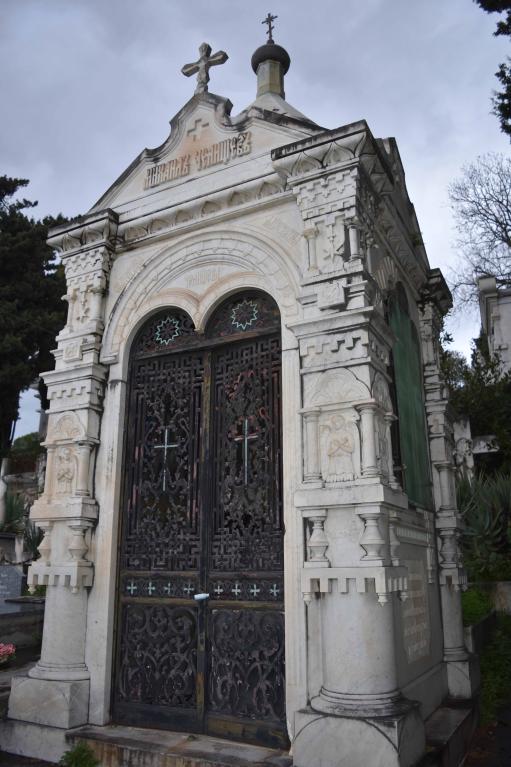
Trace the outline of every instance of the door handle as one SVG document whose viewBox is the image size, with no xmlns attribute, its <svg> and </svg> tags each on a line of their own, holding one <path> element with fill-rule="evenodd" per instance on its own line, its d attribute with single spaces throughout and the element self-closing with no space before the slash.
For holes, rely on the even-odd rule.
<svg viewBox="0 0 511 767">
<path fill-rule="evenodd" d="M 196 593 L 193 598 L 197 601 L 202 601 L 208 599 L 210 595 L 208 594 L 210 593 Z"/>
</svg>

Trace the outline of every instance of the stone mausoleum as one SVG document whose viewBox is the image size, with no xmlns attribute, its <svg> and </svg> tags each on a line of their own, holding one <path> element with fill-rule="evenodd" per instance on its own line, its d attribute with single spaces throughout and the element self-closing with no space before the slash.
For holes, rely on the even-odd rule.
<svg viewBox="0 0 511 767">
<path fill-rule="evenodd" d="M 86 737 L 103 761 L 139 739 L 148 745 L 171 731 L 193 761 L 193 743 L 212 748 L 218 761 L 237 743 L 252 745 L 251 763 L 284 751 L 297 767 L 412 767 L 424 757 L 428 721 L 466 720 L 477 685 L 477 670 L 463 643 L 460 592 L 465 583 L 457 541 L 461 524 L 455 507 L 452 430 L 449 407 L 439 372 L 438 335 L 451 298 L 441 273 L 429 265 L 394 138 L 376 139 L 364 120 L 330 130 L 318 125 L 285 101 L 284 77 L 291 63 L 287 52 L 273 41 L 270 16 L 268 41 L 251 58 L 258 85 L 256 99 L 235 117 L 228 99 L 208 92 L 209 68 L 228 59 L 203 43 L 198 61 L 183 68 L 183 74 L 197 76 L 195 94 L 171 121 L 171 133 L 160 147 L 143 151 L 86 215 L 52 232 L 49 243 L 60 252 L 67 279 L 68 322 L 57 338 L 55 370 L 44 374 L 50 400 L 45 488 L 30 516 L 44 532 L 40 558 L 30 567 L 29 584 L 48 586 L 41 659 L 26 675 L 13 678 L 8 718 L 0 727 L 0 744 L 5 750 L 57 761 L 71 738 Z"/>
</svg>

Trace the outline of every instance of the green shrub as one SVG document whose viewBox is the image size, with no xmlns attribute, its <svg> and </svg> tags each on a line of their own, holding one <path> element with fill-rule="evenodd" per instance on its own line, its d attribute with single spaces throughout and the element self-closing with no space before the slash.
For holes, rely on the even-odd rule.
<svg viewBox="0 0 511 767">
<path fill-rule="evenodd" d="M 472 588 L 461 594 L 463 621 L 464 625 L 472 625 L 477 623 L 489 614 L 493 608 L 492 602 L 487 593 L 479 589 Z"/>
<path fill-rule="evenodd" d="M 508 703 L 511 686 L 511 616 L 499 614 L 496 629 L 490 642 L 485 648 L 480 657 L 480 663 L 482 683 L 481 690 L 481 724 L 487 724 L 496 720 L 498 709 Z"/>
<path fill-rule="evenodd" d="M 59 762 L 60 767 L 100 767 L 100 763 L 96 758 L 90 746 L 81 740 L 70 749 L 64 753 Z"/>
</svg>

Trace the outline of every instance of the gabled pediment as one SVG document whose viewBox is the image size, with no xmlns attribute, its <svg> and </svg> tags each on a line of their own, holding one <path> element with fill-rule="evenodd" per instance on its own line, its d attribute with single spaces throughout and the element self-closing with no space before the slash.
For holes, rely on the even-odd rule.
<svg viewBox="0 0 511 767">
<path fill-rule="evenodd" d="M 115 208 L 129 202 L 140 201 L 146 196 L 150 198 L 164 190 L 168 190 L 212 173 L 244 163 L 265 153 L 269 156 L 272 148 L 307 136 L 320 129 L 308 121 L 251 108 L 232 119 L 230 115 L 232 104 L 228 100 L 210 93 L 195 95 L 171 121 L 171 132 L 162 145 L 154 149 L 145 149 L 91 209 Z"/>
</svg>

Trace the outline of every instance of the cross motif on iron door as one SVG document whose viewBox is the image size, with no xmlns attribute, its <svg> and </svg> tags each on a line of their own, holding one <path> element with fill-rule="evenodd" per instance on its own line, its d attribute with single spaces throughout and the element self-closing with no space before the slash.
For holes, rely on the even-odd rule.
<svg viewBox="0 0 511 767">
<path fill-rule="evenodd" d="M 211 734 L 275 746 L 286 746 L 284 659 L 283 571 L 283 534 L 280 450 L 280 335 L 274 308 L 266 309 L 258 294 L 249 293 L 229 301 L 213 318 L 215 336 L 194 337 L 192 347 L 186 350 L 186 337 L 178 336 L 156 353 L 153 337 L 163 319 L 175 321 L 171 312 L 155 316 L 140 337 L 146 346 L 132 353 L 120 562 L 117 660 L 113 716 L 120 723 Z M 269 327 L 239 329 L 231 320 L 246 301 L 257 303 L 258 317 L 270 316 Z M 222 342 L 220 324 L 227 322 L 230 335 Z M 189 329 L 192 321 L 180 316 L 180 327 Z"/>
<path fill-rule="evenodd" d="M 154 448 L 155 450 L 164 449 L 163 458 L 163 470 L 162 489 L 165 493 L 166 488 L 167 466 L 167 451 L 170 449 L 179 447 L 179 442 L 171 443 L 168 442 L 168 436 L 170 431 L 169 427 L 165 427 L 164 438 L 164 443 L 160 445 L 155 445 Z"/>
<path fill-rule="evenodd" d="M 251 441 L 259 438 L 259 432 L 250 432 L 250 427 L 252 419 L 246 416 L 242 420 L 241 428 L 243 432 L 237 436 L 233 437 L 233 441 L 241 445 L 242 453 L 242 461 L 244 485 L 248 485 L 249 461 L 249 446 Z"/>
</svg>

